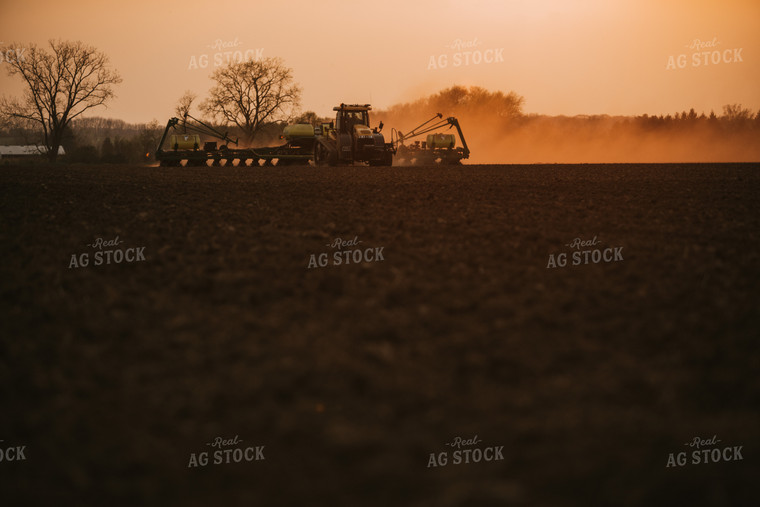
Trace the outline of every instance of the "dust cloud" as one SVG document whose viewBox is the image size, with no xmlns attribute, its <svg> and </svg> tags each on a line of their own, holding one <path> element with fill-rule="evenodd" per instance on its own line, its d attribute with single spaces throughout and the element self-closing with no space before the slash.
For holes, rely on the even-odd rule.
<svg viewBox="0 0 760 507">
<path fill-rule="evenodd" d="M 437 113 L 457 117 L 472 154 L 466 164 L 520 163 L 594 163 L 743 162 L 760 160 L 760 115 L 736 105 L 725 105 L 722 115 L 698 113 L 693 110 L 672 115 L 613 116 L 604 115 L 567 117 L 563 116 L 525 115 L 522 110 L 525 99 L 514 93 L 492 92 L 479 87 L 454 86 L 427 97 L 374 112 L 373 124 L 382 120 L 387 127 L 406 133 Z"/>
</svg>

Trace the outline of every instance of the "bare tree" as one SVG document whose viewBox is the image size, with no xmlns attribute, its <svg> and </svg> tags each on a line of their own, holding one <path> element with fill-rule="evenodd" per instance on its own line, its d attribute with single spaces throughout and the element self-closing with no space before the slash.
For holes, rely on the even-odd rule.
<svg viewBox="0 0 760 507">
<path fill-rule="evenodd" d="M 41 126 L 49 160 L 55 161 L 65 131 L 72 120 L 91 108 L 102 105 L 114 96 L 112 85 L 120 83 L 122 79 L 117 72 L 109 67 L 108 57 L 94 48 L 79 41 L 74 42 L 49 40 L 51 52 L 32 44 L 24 50 L 17 42 L 0 49 L 7 54 L 24 55 L 7 60 L 9 76 L 20 75 L 26 84 L 22 99 L 0 99 L 0 113 L 3 117 L 25 119 Z"/>
<path fill-rule="evenodd" d="M 745 108 L 740 104 L 728 104 L 723 106 L 723 118 L 731 122 L 743 122 L 752 119 L 752 112 L 749 108 Z"/>
<path fill-rule="evenodd" d="M 292 70 L 284 66 L 282 59 L 272 57 L 259 60 L 232 63 L 215 71 L 210 78 L 216 83 L 209 92 L 209 98 L 202 103 L 201 108 L 204 113 L 225 125 L 239 127 L 248 138 L 248 142 L 252 142 L 257 133 L 266 123 L 289 120 L 300 103 L 301 90 L 299 86 L 293 83 Z"/>
<path fill-rule="evenodd" d="M 522 107 L 525 99 L 512 91 L 506 94 L 500 91 L 492 92 L 477 86 L 464 87 L 460 86 L 453 86 L 427 98 L 427 102 L 433 112 L 440 111 L 450 111 L 460 115 L 463 111 L 472 112 L 480 112 L 509 119 L 513 119 L 522 116 Z"/>
<path fill-rule="evenodd" d="M 186 118 L 189 114 L 193 103 L 197 98 L 196 94 L 189 90 L 187 90 L 179 100 L 175 108 L 175 113 L 177 117 L 182 119 Z"/>
</svg>

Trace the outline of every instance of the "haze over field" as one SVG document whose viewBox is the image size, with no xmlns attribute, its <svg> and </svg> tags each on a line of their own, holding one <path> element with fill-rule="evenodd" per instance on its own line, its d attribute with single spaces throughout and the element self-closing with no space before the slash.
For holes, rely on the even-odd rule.
<svg viewBox="0 0 760 507">
<path fill-rule="evenodd" d="M 92 113 L 133 122 L 168 119 L 179 96 L 188 88 L 203 96 L 210 87 L 209 74 L 228 58 L 281 56 L 303 89 L 302 108 L 327 116 L 338 102 L 371 102 L 378 110 L 420 98 L 456 84 L 517 93 L 525 97 L 524 112 L 551 115 L 604 114 L 616 115 L 667 114 L 693 107 L 699 112 L 720 111 L 723 105 L 737 102 L 755 111 L 760 110 L 760 29 L 760 3 L 753 0 L 708 1 L 602 0 L 570 1 L 491 0 L 385 1 L 382 5 L 335 0 L 316 2 L 296 0 L 287 4 L 235 1 L 212 4 L 198 0 L 159 3 L 142 0 L 104 4 L 93 0 L 65 2 L 40 0 L 0 5 L 0 41 L 44 44 L 51 38 L 82 40 L 107 54 L 124 79 L 109 107 Z M 18 95 L 21 81 L 0 72 L 0 90 Z"/>
<path fill-rule="evenodd" d="M 471 152 L 468 163 L 590 163 L 720 162 L 760 161 L 760 112 L 729 104 L 715 115 L 691 109 L 674 115 L 626 117 L 605 115 L 569 117 L 565 116 L 525 115 L 522 111 L 523 98 L 514 93 L 491 92 L 478 87 L 456 87 L 448 88 L 430 96 L 374 112 L 375 124 L 381 121 L 408 136 L 411 130 L 440 111 L 458 119 Z M 414 139 L 425 142 L 425 135 Z"/>
</svg>

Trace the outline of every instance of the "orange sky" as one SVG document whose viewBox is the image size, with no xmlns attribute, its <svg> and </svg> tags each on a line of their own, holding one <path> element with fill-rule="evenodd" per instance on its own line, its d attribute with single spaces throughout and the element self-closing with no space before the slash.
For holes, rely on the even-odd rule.
<svg viewBox="0 0 760 507">
<path fill-rule="evenodd" d="M 302 109 L 330 116 L 332 106 L 342 102 L 371 102 L 377 109 L 417 98 L 455 84 L 478 85 L 491 90 L 513 91 L 525 97 L 525 112 L 554 115 L 670 113 L 690 108 L 721 113 L 723 104 L 740 103 L 755 110 L 760 109 L 760 0 L 414 0 L 373 2 L 356 0 L 294 0 L 283 2 L 182 0 L 111 2 L 92 0 L 29 0 L 24 2 L 0 0 L 0 41 L 45 44 L 49 38 L 82 40 L 107 53 L 124 79 L 108 109 L 94 109 L 93 115 L 121 118 L 132 123 L 170 118 L 177 100 L 187 88 L 203 97 L 208 89 L 216 52 L 222 60 L 226 51 L 282 57 L 303 89 Z M 0 88 L 4 94 L 20 91 L 20 80 L 8 78 L 0 63 Z M 686 48 L 697 39 L 715 46 L 698 49 Z M 216 40 L 236 47 L 213 49 Z M 480 58 L 480 63 L 465 65 L 466 58 Z M 713 63 L 712 51 L 719 51 L 719 63 Z M 209 62 L 201 69 L 204 54 Z"/>
</svg>

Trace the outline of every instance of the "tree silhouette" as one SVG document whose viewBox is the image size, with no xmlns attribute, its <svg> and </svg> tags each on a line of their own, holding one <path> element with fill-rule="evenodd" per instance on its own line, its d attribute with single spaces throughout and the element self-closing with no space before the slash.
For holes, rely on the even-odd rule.
<svg viewBox="0 0 760 507">
<path fill-rule="evenodd" d="M 294 111 L 300 104 L 301 88 L 293 83 L 292 70 L 286 67 L 281 59 L 271 57 L 260 60 L 232 63 L 215 71 L 211 77 L 215 84 L 209 92 L 209 97 L 201 105 L 201 110 L 209 116 L 227 126 L 236 126 L 242 130 L 250 143 L 254 139 L 257 133 L 265 124 L 277 121 L 287 121 L 291 119 Z"/>
<path fill-rule="evenodd" d="M 731 122 L 742 122 L 748 120 L 752 118 L 752 112 L 749 108 L 744 108 L 739 104 L 729 104 L 723 106 L 723 117 L 727 120 Z"/>
<path fill-rule="evenodd" d="M 175 108 L 175 113 L 177 117 L 183 119 L 188 116 L 193 103 L 197 97 L 191 90 L 187 90 L 179 100 Z"/>
<path fill-rule="evenodd" d="M 112 85 L 122 82 L 118 73 L 110 68 L 107 56 L 94 48 L 79 41 L 75 42 L 49 40 L 50 52 L 33 44 L 28 47 L 23 57 L 8 59 L 8 75 L 20 75 L 27 86 L 21 99 L 1 99 L 0 104 L 0 115 L 6 118 L 19 118 L 32 121 L 42 127 L 44 143 L 50 161 L 55 161 L 65 132 L 72 120 L 91 108 L 102 105 L 114 96 Z M 20 45 L 15 43 L 1 49 L 7 54 L 24 54 Z"/>
</svg>

